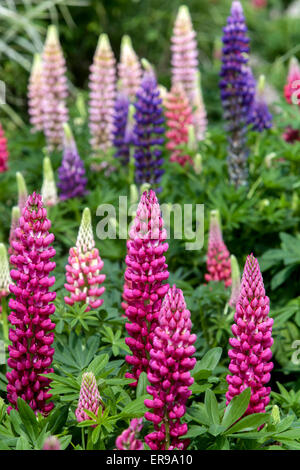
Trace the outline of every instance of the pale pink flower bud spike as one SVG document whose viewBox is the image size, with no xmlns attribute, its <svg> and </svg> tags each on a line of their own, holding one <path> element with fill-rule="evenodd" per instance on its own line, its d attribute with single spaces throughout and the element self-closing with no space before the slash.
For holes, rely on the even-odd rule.
<svg viewBox="0 0 300 470">
<path fill-rule="evenodd" d="M 231 292 L 231 296 L 229 301 L 229 305 L 234 308 L 235 308 L 239 297 L 240 291 L 240 286 L 241 282 L 239 265 L 235 256 L 231 255 L 230 259 L 231 263 L 231 275 L 232 279 Z"/>
<path fill-rule="evenodd" d="M 30 118 L 30 122 L 32 126 L 32 132 L 43 131 L 43 100 L 44 94 L 42 76 L 42 60 L 40 54 L 35 54 L 28 86 L 28 110 Z"/>
<path fill-rule="evenodd" d="M 84 410 L 88 410 L 92 412 L 97 416 L 100 408 L 101 411 L 103 411 L 104 406 L 99 392 L 95 376 L 94 376 L 93 372 L 87 372 L 83 374 L 82 379 L 79 400 L 77 408 L 75 414 L 77 421 L 80 422 L 91 419 Z"/>
<path fill-rule="evenodd" d="M 135 101 L 136 94 L 138 90 L 141 83 L 142 73 L 142 69 L 138 58 L 132 46 L 131 38 L 125 34 L 122 39 L 121 44 L 120 62 L 118 65 L 118 71 L 120 83 L 120 91 L 124 92 L 127 95 L 131 102 Z"/>
</svg>

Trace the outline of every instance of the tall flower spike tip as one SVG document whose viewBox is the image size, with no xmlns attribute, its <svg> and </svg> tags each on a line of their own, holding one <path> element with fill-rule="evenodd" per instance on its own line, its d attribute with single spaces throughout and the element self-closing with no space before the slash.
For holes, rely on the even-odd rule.
<svg viewBox="0 0 300 470">
<path fill-rule="evenodd" d="M 20 172 L 18 172 L 16 173 L 16 177 L 18 192 L 18 206 L 21 212 L 22 212 L 23 209 L 26 203 L 28 197 L 28 193 L 25 180 L 23 176 Z"/>
<path fill-rule="evenodd" d="M 138 58 L 132 46 L 132 43 L 130 37 L 126 35 L 124 35 L 121 42 L 121 47 L 120 62 L 118 65 L 118 71 L 120 83 L 120 91 L 124 92 L 132 102 L 134 101 L 141 82 L 142 72 L 141 66 Z"/>
<path fill-rule="evenodd" d="M 144 447 L 142 441 L 138 439 L 139 432 L 140 432 L 143 426 L 142 424 L 143 418 L 135 418 L 130 421 L 129 428 L 123 431 L 121 435 L 117 437 L 116 442 L 116 446 L 118 450 L 144 450 Z"/>
<path fill-rule="evenodd" d="M 251 387 L 251 396 L 249 406 L 244 415 L 261 412 L 265 412 L 265 407 L 269 404 L 271 388 L 266 386 L 270 379 L 270 372 L 274 365 L 270 361 L 272 356 L 271 347 L 273 343 L 272 334 L 273 319 L 269 317 L 269 298 L 265 295 L 265 291 L 262 277 L 257 259 L 251 254 L 246 261 L 243 274 L 239 298 L 236 307 L 236 311 L 232 328 L 233 337 L 229 341 L 232 348 L 228 353 L 230 359 L 229 372 L 233 375 L 227 375 L 226 379 L 228 383 L 228 390 L 226 394 L 227 404 L 229 404 L 233 397 L 240 394 L 247 387 Z"/>
<path fill-rule="evenodd" d="M 48 29 L 46 40 L 42 56 L 42 63 L 43 99 L 42 105 L 43 111 L 43 126 L 49 152 L 62 146 L 63 140 L 63 123 L 68 122 L 68 112 L 66 104 L 66 99 L 68 95 L 65 61 L 59 40 L 57 31 L 55 26 L 51 25 Z"/>
<path fill-rule="evenodd" d="M 0 243 L 0 299 L 1 301 L 1 297 L 6 297 L 9 293 L 9 286 L 12 282 L 10 275 L 7 253 L 4 243 Z"/>
<path fill-rule="evenodd" d="M 193 102 L 193 122 L 195 129 L 195 135 L 197 140 L 200 141 L 204 140 L 206 132 L 207 126 L 207 116 L 205 107 L 202 94 L 201 83 L 201 75 L 199 71 L 197 71 L 196 77 L 196 84 Z"/>
<path fill-rule="evenodd" d="M 61 450 L 61 445 L 59 439 L 55 436 L 49 436 L 45 441 L 43 446 L 43 450 Z"/>
<path fill-rule="evenodd" d="M 12 210 L 11 219 L 11 223 L 9 237 L 9 247 L 8 251 L 9 255 L 16 254 L 13 249 L 12 244 L 13 241 L 16 241 L 16 235 L 15 231 L 19 224 L 19 221 L 21 214 L 19 206 L 13 206 Z"/>
<path fill-rule="evenodd" d="M 229 301 L 229 305 L 234 308 L 235 308 L 236 305 L 239 297 L 240 291 L 240 286 L 241 282 L 239 265 L 235 256 L 231 255 L 230 259 L 231 265 L 231 276 L 232 280 L 231 291 L 231 296 Z"/>
<path fill-rule="evenodd" d="M 114 120 L 113 139 L 113 143 L 116 148 L 114 156 L 120 160 L 122 164 L 126 165 L 129 163 L 130 153 L 130 147 L 132 143 L 133 138 L 133 134 L 132 123 L 130 122 L 129 107 L 129 99 L 126 94 L 119 92 L 115 103 Z"/>
<path fill-rule="evenodd" d="M 249 39 L 247 36 L 247 29 L 241 3 L 235 0 L 232 4 L 231 13 L 227 20 L 227 24 L 223 30 L 222 68 L 220 74 L 221 79 L 219 84 L 221 92 L 221 96 L 224 118 L 227 123 L 226 128 L 228 135 L 228 154 L 227 158 L 230 181 L 237 187 L 243 185 L 247 185 L 248 175 L 247 161 L 249 152 L 246 146 L 246 133 L 253 102 L 255 90 L 253 83 L 253 78 L 247 66 L 249 50 Z"/>
<path fill-rule="evenodd" d="M 84 164 L 79 155 L 75 141 L 70 128 L 68 124 L 64 124 L 64 133 L 63 156 L 61 165 L 58 170 L 58 179 L 59 177 L 58 187 L 60 191 L 60 199 L 65 200 L 77 197 L 82 197 L 87 194 L 86 186 L 87 180 L 85 176 L 85 171 Z"/>
<path fill-rule="evenodd" d="M 48 276 L 55 267 L 55 263 L 49 260 L 55 255 L 55 249 L 51 246 L 54 240 L 54 235 L 48 232 L 52 224 L 47 217 L 47 212 L 43 205 L 41 195 L 34 193 L 28 198 L 16 231 L 17 241 L 11 242 L 16 253 L 10 257 L 10 261 L 16 267 L 11 272 L 11 278 L 16 283 L 9 286 L 14 298 L 10 298 L 9 305 L 11 312 L 8 318 L 11 325 L 9 336 L 11 343 L 8 347 L 9 353 L 8 365 L 12 370 L 6 374 L 8 380 L 7 391 L 7 397 L 12 406 L 8 410 L 17 406 L 17 398 L 20 397 L 27 402 L 34 411 L 47 415 L 52 409 L 54 405 L 48 401 L 51 397 L 49 387 L 51 380 L 44 376 L 55 371 L 51 367 L 54 350 L 51 346 L 53 342 L 55 323 L 51 322 L 50 316 L 54 313 L 55 307 L 53 303 L 57 293 L 48 291 L 55 284 L 55 276 Z"/>
<path fill-rule="evenodd" d="M 42 75 L 42 59 L 40 54 L 35 54 L 30 76 L 28 88 L 28 110 L 30 118 L 30 123 L 32 126 L 32 132 L 35 132 L 43 130 L 43 101 L 44 95 Z"/>
<path fill-rule="evenodd" d="M 135 172 L 136 184 L 148 183 L 152 186 L 156 187 L 156 191 L 161 191 L 159 184 L 164 171 L 162 168 L 163 161 L 162 154 L 162 147 L 164 140 L 163 134 L 164 130 L 163 124 L 164 122 L 162 102 L 157 84 L 156 78 L 152 70 L 147 70 L 144 74 L 140 89 L 137 93 L 137 99 L 135 103 L 135 123 L 133 131 L 133 136 L 135 149 L 134 154 L 136 170 Z"/>
<path fill-rule="evenodd" d="M 188 142 L 189 126 L 192 122 L 192 110 L 190 106 L 185 92 L 181 84 L 174 84 L 167 96 L 165 104 L 166 109 L 165 113 L 166 119 L 166 124 L 168 128 L 166 135 L 168 141 L 166 146 L 171 152 L 170 161 L 175 161 L 183 166 L 187 163 L 192 163 L 192 159 L 190 155 L 184 153 L 181 147 Z"/>
<path fill-rule="evenodd" d="M 162 304 L 157 327 L 154 332 L 153 347 L 150 351 L 150 357 L 148 379 L 151 385 L 146 388 L 153 400 L 145 399 L 145 405 L 152 410 L 145 413 L 145 418 L 154 423 L 154 431 L 145 437 L 146 442 L 152 450 L 162 450 L 185 449 L 190 441 L 181 439 L 187 432 L 188 428 L 186 423 L 182 423 L 181 419 L 186 411 L 186 403 L 192 392 L 189 388 L 194 381 L 190 374 L 197 360 L 191 356 L 197 351 L 193 345 L 196 340 L 196 335 L 191 334 L 191 325 L 190 313 L 186 306 L 182 291 L 174 285 L 167 293 Z"/>
<path fill-rule="evenodd" d="M 172 81 L 172 85 L 181 82 L 189 100 L 191 107 L 194 103 L 194 96 L 197 76 L 198 62 L 198 55 L 196 39 L 196 34 L 193 27 L 188 7 L 183 4 L 179 9 L 175 22 L 173 31 L 173 35 L 171 39 L 171 49 Z"/>
<path fill-rule="evenodd" d="M 284 87 L 284 95 L 287 103 L 292 104 L 298 104 L 300 107 L 300 95 L 299 97 L 300 91 L 300 66 L 298 60 L 294 57 L 292 57 L 289 64 L 288 76 L 287 77 L 287 82 Z"/>
<path fill-rule="evenodd" d="M 43 164 L 43 182 L 41 190 L 42 199 L 45 206 L 52 206 L 56 205 L 58 201 L 56 185 L 53 171 L 50 158 L 48 157 L 44 157 Z"/>
<path fill-rule="evenodd" d="M 103 299 L 99 299 L 105 291 L 105 287 L 100 285 L 104 282 L 106 276 L 100 273 L 104 264 L 95 245 L 92 228 L 91 219 L 91 214 L 89 209 L 85 208 L 83 212 L 77 239 L 76 246 L 71 248 L 69 252 L 68 264 L 66 266 L 66 281 L 65 288 L 70 293 L 70 297 L 64 297 L 65 303 L 72 306 L 76 302 L 87 305 L 86 311 L 99 308 L 103 303 Z"/>
<path fill-rule="evenodd" d="M 0 122 L 0 173 L 7 171 L 8 167 L 8 158 L 9 156 L 7 146 L 7 140 L 5 136 L 4 131 Z"/>
<path fill-rule="evenodd" d="M 127 243 L 127 255 L 125 261 L 127 266 L 124 277 L 125 281 L 123 297 L 125 301 L 126 315 L 129 321 L 125 326 L 130 337 L 125 340 L 133 355 L 126 355 L 126 360 L 132 367 L 132 373 L 126 373 L 126 377 L 136 379 L 132 386 L 136 386 L 139 376 L 143 371 L 147 372 L 149 363 L 148 355 L 151 348 L 154 331 L 158 323 L 162 300 L 168 289 L 168 284 L 164 284 L 169 275 L 164 254 L 168 248 L 168 244 L 165 242 L 167 235 L 161 215 L 160 207 L 154 191 L 151 190 L 142 194 L 137 210 L 135 219 L 129 233 L 129 239 Z"/>
<path fill-rule="evenodd" d="M 107 34 L 101 34 L 98 43 L 96 51 L 94 56 L 93 63 L 90 68 L 89 85 L 90 90 L 89 113 L 89 126 L 91 137 L 90 143 L 94 151 L 106 152 L 112 145 L 112 140 L 114 107 L 116 95 L 116 71 L 114 54 L 113 54 Z"/>
<path fill-rule="evenodd" d="M 84 410 L 88 410 L 92 412 L 97 416 L 100 408 L 100 410 L 103 410 L 103 404 L 98 388 L 95 376 L 92 372 L 87 372 L 83 374 L 82 379 L 79 400 L 77 408 L 75 414 L 77 421 L 80 422 L 91 419 Z"/>
<path fill-rule="evenodd" d="M 207 268 L 208 272 L 205 276 L 205 281 L 223 281 L 226 287 L 231 286 L 231 277 L 230 254 L 223 240 L 221 228 L 219 211 L 213 210 L 210 214 L 210 222 L 207 257 Z"/>
</svg>

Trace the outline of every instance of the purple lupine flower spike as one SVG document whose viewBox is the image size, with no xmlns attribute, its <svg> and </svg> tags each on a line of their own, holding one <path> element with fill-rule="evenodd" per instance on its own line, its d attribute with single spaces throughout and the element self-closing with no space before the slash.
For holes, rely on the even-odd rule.
<svg viewBox="0 0 300 470">
<path fill-rule="evenodd" d="M 63 156 L 61 165 L 58 170 L 58 179 L 59 177 L 58 187 L 60 191 L 60 199 L 65 200 L 77 197 L 82 197 L 87 194 L 86 186 L 87 180 L 85 176 L 85 171 L 84 164 L 79 155 L 75 141 L 70 128 L 68 124 L 64 124 L 64 133 Z"/>
<path fill-rule="evenodd" d="M 251 118 L 252 128 L 254 131 L 261 132 L 272 127 L 272 115 L 269 111 L 268 106 L 265 100 L 264 94 L 265 84 L 265 76 L 261 75 L 258 82 L 256 94 L 253 106 Z"/>
<path fill-rule="evenodd" d="M 99 392 L 95 376 L 92 372 L 87 372 L 83 374 L 82 379 L 79 400 L 75 415 L 78 422 L 87 420 L 91 420 L 91 419 L 84 410 L 86 409 L 92 412 L 97 416 L 100 408 L 100 410 L 103 410 L 104 406 Z"/>
<path fill-rule="evenodd" d="M 130 156 L 130 146 L 133 137 L 132 132 L 129 128 L 129 108 L 130 104 L 129 99 L 125 93 L 119 92 L 115 103 L 114 124 L 113 136 L 114 135 L 113 143 L 116 148 L 115 157 L 120 159 L 123 164 L 128 164 Z"/>
<path fill-rule="evenodd" d="M 162 450 L 185 449 L 190 442 L 186 439 L 181 439 L 187 432 L 188 428 L 187 424 L 180 422 L 186 411 L 186 403 L 192 392 L 189 388 L 193 383 L 194 379 L 190 376 L 190 371 L 195 367 L 196 359 L 192 357 L 196 350 L 193 345 L 196 340 L 196 335 L 191 333 L 191 323 L 190 312 L 187 308 L 182 291 L 174 285 L 167 293 L 163 301 L 158 320 L 158 325 L 154 332 L 153 347 L 150 351 L 148 378 L 151 385 L 147 387 L 147 391 L 153 398 L 152 400 L 146 399 L 145 404 L 151 411 L 145 412 L 145 418 L 154 423 L 154 431 L 145 437 L 146 442 L 152 450 Z"/>
<path fill-rule="evenodd" d="M 262 277 L 257 259 L 251 254 L 246 261 L 243 274 L 238 301 L 236 305 L 236 310 L 234 318 L 235 322 L 232 327 L 233 336 L 229 341 L 232 348 L 228 353 L 231 360 L 229 370 L 232 375 L 227 375 L 226 379 L 228 383 L 228 391 L 226 394 L 227 404 L 231 401 L 233 397 L 239 394 L 248 387 L 252 388 L 250 402 L 245 414 L 248 415 L 253 413 L 264 412 L 270 400 L 270 394 L 271 388 L 266 386 L 270 379 L 270 373 L 273 368 L 273 363 L 270 361 L 272 357 L 271 347 L 273 343 L 272 334 L 273 319 L 269 317 L 269 298 L 265 295 L 265 291 Z"/>
<path fill-rule="evenodd" d="M 130 37 L 126 35 L 124 35 L 121 42 L 121 47 L 120 62 L 118 65 L 118 69 L 120 84 L 120 89 L 129 99 L 132 103 L 135 100 L 136 94 L 139 88 L 142 76 L 142 71 L 140 63 L 138 58 L 132 46 L 132 43 Z"/>
<path fill-rule="evenodd" d="M 246 133 L 254 97 L 253 78 L 247 66 L 249 49 L 249 39 L 246 34 L 247 30 L 242 7 L 239 1 L 233 1 L 231 9 L 231 13 L 227 20 L 227 24 L 224 29 L 222 56 L 222 66 L 220 74 L 221 78 L 220 83 L 221 97 L 224 113 L 224 117 L 227 122 L 227 129 L 229 136 L 228 156 L 227 158 L 230 181 L 237 187 L 241 185 L 246 185 L 248 176 L 247 161 L 249 152 L 245 145 L 246 143 Z"/>
<path fill-rule="evenodd" d="M 55 267 L 55 262 L 49 261 L 55 254 L 55 249 L 51 246 L 54 240 L 54 235 L 48 232 L 52 224 L 47 217 L 47 211 L 43 206 L 41 195 L 34 193 L 28 197 L 17 227 L 15 231 L 17 240 L 12 242 L 12 246 L 16 254 L 10 257 L 10 261 L 16 267 L 11 272 L 11 277 L 15 283 L 10 285 L 10 291 L 14 297 L 10 299 L 9 306 L 12 310 L 8 318 L 11 325 L 9 336 L 11 343 L 8 347 L 9 353 L 8 365 L 12 370 L 6 374 L 8 380 L 7 391 L 7 397 L 12 406 L 8 407 L 8 411 L 17 407 L 17 398 L 20 397 L 25 400 L 34 411 L 46 415 L 52 410 L 54 403 L 47 401 L 53 396 L 49 392 L 50 379 L 44 376 L 53 371 L 51 367 L 54 350 L 51 346 L 54 340 L 54 333 L 55 323 L 51 322 L 50 316 L 54 313 L 55 309 L 53 302 L 56 296 L 56 292 L 50 292 L 49 288 L 55 284 L 55 276 L 48 276 Z"/>
<path fill-rule="evenodd" d="M 121 435 L 117 437 L 116 442 L 116 446 L 118 450 L 143 450 L 144 448 L 142 441 L 138 439 L 138 435 L 141 430 L 143 426 L 142 424 L 143 418 L 135 418 L 130 421 L 129 428 L 123 431 Z"/>
<path fill-rule="evenodd" d="M 138 184 L 148 183 L 155 186 L 158 185 L 164 172 L 162 168 L 163 161 L 161 148 L 164 141 L 163 135 L 164 131 L 163 125 L 164 121 L 162 103 L 155 75 L 151 68 L 145 71 L 139 91 L 137 93 L 137 99 L 135 103 L 135 107 L 136 111 L 134 115 L 135 121 L 134 130 L 133 128 L 135 150 L 134 155 L 136 168 L 135 177 Z M 159 192 L 162 189 L 158 186 L 155 190 Z"/>
</svg>

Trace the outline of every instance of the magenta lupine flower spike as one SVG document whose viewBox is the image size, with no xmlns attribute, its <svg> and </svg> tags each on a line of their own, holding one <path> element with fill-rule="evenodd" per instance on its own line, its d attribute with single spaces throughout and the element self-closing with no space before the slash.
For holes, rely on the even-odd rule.
<svg viewBox="0 0 300 470">
<path fill-rule="evenodd" d="M 173 31 L 173 35 L 171 39 L 172 44 L 171 47 L 172 57 L 171 61 L 172 67 L 172 85 L 181 82 L 189 100 L 191 106 L 193 106 L 195 89 L 197 79 L 198 59 L 197 43 L 195 38 L 196 34 L 193 27 L 188 7 L 184 5 L 179 8 L 175 22 Z"/>
<path fill-rule="evenodd" d="M 131 385 L 135 386 L 142 371 L 148 372 L 149 359 L 149 352 L 152 347 L 152 341 L 155 329 L 158 324 L 158 318 L 160 314 L 161 304 L 169 286 L 162 283 L 168 279 L 169 274 L 164 253 L 168 250 L 168 245 L 165 241 L 167 236 L 158 201 L 154 190 L 142 194 L 137 210 L 135 219 L 129 233 L 129 239 L 127 243 L 127 255 L 125 260 L 127 265 L 124 277 L 125 283 L 123 297 L 125 301 L 126 315 L 129 321 L 125 326 L 130 337 L 125 340 L 133 355 L 126 355 L 126 361 L 132 365 L 132 373 L 126 373 L 126 377 L 136 379 Z"/>
<path fill-rule="evenodd" d="M 231 307 L 235 308 L 239 298 L 241 281 L 240 275 L 240 271 L 238 263 L 236 257 L 232 254 L 230 258 L 231 266 L 231 276 L 232 280 L 231 291 L 231 296 L 229 302 L 228 302 Z"/>
<path fill-rule="evenodd" d="M 118 65 L 118 72 L 120 83 L 120 91 L 127 95 L 132 103 L 135 99 L 136 94 L 140 86 L 142 75 L 142 69 L 138 58 L 132 46 L 131 38 L 125 34 L 122 39 L 121 44 L 120 62 Z"/>
<path fill-rule="evenodd" d="M 65 61 L 59 40 L 57 31 L 55 26 L 51 25 L 48 29 L 47 36 L 42 56 L 43 103 L 43 125 L 49 151 L 51 151 L 56 148 L 61 148 L 63 141 L 63 123 L 68 122 L 68 112 L 66 104 L 66 99 L 68 95 Z"/>
<path fill-rule="evenodd" d="M 194 381 L 190 374 L 197 360 L 192 357 L 196 349 L 193 345 L 196 340 L 196 335 L 191 333 L 191 323 L 190 312 L 187 308 L 182 291 L 174 285 L 165 296 L 161 309 L 158 321 L 158 326 L 154 331 L 153 347 L 150 351 L 150 357 L 148 379 L 151 385 L 146 388 L 153 400 L 145 399 L 145 405 L 152 410 L 145 413 L 145 418 L 154 423 L 154 431 L 145 437 L 146 442 L 152 450 L 184 449 L 190 441 L 180 439 L 188 430 L 187 424 L 180 422 L 186 411 L 186 403 L 192 392 L 189 388 Z"/>
<path fill-rule="evenodd" d="M 16 177 L 18 192 L 18 206 L 21 212 L 22 212 L 23 209 L 26 203 L 28 197 L 28 193 L 26 183 L 23 175 L 19 172 L 16 173 Z"/>
<path fill-rule="evenodd" d="M 56 184 L 50 158 L 48 157 L 44 157 L 43 164 L 43 182 L 41 190 L 42 200 L 43 198 L 44 205 L 49 207 L 56 205 L 58 201 Z"/>
<path fill-rule="evenodd" d="M 104 264 L 95 245 L 92 228 L 91 219 L 91 214 L 89 209 L 85 208 L 83 212 L 77 239 L 76 246 L 71 248 L 69 252 L 68 264 L 66 266 L 66 282 L 65 287 L 70 293 L 70 297 L 64 297 L 65 302 L 69 305 L 74 305 L 75 301 L 87 305 L 86 311 L 99 308 L 103 303 L 103 299 L 99 299 L 105 290 L 105 287 L 100 285 L 104 282 L 106 276 L 100 273 Z"/>
<path fill-rule="evenodd" d="M 129 428 L 123 431 L 121 435 L 117 437 L 116 442 L 116 446 L 118 450 L 144 450 L 144 447 L 142 441 L 138 439 L 138 435 L 141 430 L 143 426 L 142 424 L 143 418 L 135 418 L 130 421 Z"/>
<path fill-rule="evenodd" d="M 98 411 L 103 409 L 103 404 L 98 388 L 95 376 L 94 376 L 93 372 L 87 372 L 83 374 L 82 379 L 80 392 L 78 405 L 75 413 L 78 423 L 87 420 L 91 420 L 84 410 L 88 410 L 92 412 L 97 416 L 98 415 Z"/>
<path fill-rule="evenodd" d="M 7 140 L 5 136 L 4 131 L 0 122 L 0 173 L 2 173 L 8 170 L 8 159 L 9 155 L 7 147 Z"/>
<path fill-rule="evenodd" d="M 90 70 L 89 84 L 90 92 L 89 125 L 91 136 L 90 144 L 95 151 L 105 151 L 112 146 L 114 106 L 116 94 L 116 71 L 114 54 L 113 54 L 107 34 L 101 34 L 99 38 L 98 44 Z"/>
<path fill-rule="evenodd" d="M 269 298 L 265 295 L 265 291 L 262 277 L 257 259 L 251 254 L 246 261 L 243 274 L 240 293 L 236 308 L 236 312 L 234 318 L 235 322 L 232 327 L 233 336 L 229 341 L 232 348 L 228 353 L 231 360 L 229 367 L 230 374 L 226 378 L 229 386 L 226 394 L 227 404 L 231 401 L 233 397 L 241 393 L 245 388 L 250 387 L 251 391 L 250 403 L 245 414 L 248 415 L 253 413 L 264 412 L 270 400 L 270 394 L 271 388 L 266 386 L 270 379 L 270 372 L 274 365 L 270 361 L 272 356 L 271 347 L 273 343 L 272 334 L 273 319 L 269 317 Z"/>
<path fill-rule="evenodd" d="M 35 132 L 43 130 L 43 101 L 44 95 L 42 75 L 42 59 L 40 54 L 35 54 L 30 76 L 28 88 L 28 110 L 30 118 L 30 122 L 32 126 L 32 132 Z"/>
<path fill-rule="evenodd" d="M 228 250 L 223 240 L 220 222 L 219 212 L 216 210 L 210 212 L 210 223 L 207 258 L 207 268 L 208 272 L 205 276 L 205 281 L 223 281 L 226 287 L 231 286 L 231 278 L 230 255 Z"/>
<path fill-rule="evenodd" d="M 59 439 L 55 436 L 49 436 L 45 441 L 43 446 L 43 450 L 61 450 L 61 445 Z"/>
<path fill-rule="evenodd" d="M 24 399 L 35 412 L 39 412 L 45 415 L 51 411 L 54 405 L 47 400 L 53 396 L 49 392 L 50 379 L 43 375 L 53 372 L 51 366 L 54 350 L 51 346 L 53 342 L 55 323 L 51 322 L 50 316 L 54 313 L 55 309 L 53 302 L 56 296 L 56 292 L 49 292 L 49 288 L 54 285 L 55 277 L 48 274 L 55 268 L 55 263 L 49 260 L 55 255 L 55 250 L 51 245 L 54 240 L 54 235 L 48 232 L 52 224 L 49 220 L 40 195 L 34 192 L 28 198 L 16 231 L 17 241 L 12 242 L 13 248 L 17 254 L 10 257 L 10 261 L 16 267 L 11 272 L 11 276 L 15 284 L 10 284 L 10 292 L 15 296 L 9 300 L 9 306 L 12 310 L 8 318 L 11 325 L 9 336 L 11 343 L 8 347 L 9 353 L 8 365 L 12 370 L 6 374 L 8 380 L 7 391 L 7 397 L 11 405 L 8 410 L 16 406 L 18 396 Z"/>
</svg>

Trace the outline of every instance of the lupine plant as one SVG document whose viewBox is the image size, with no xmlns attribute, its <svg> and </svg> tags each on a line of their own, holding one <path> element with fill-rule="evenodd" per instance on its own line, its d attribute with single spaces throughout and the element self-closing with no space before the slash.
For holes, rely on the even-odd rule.
<svg viewBox="0 0 300 470">
<path fill-rule="evenodd" d="M 129 99 L 132 103 L 135 100 L 136 94 L 140 86 L 142 75 L 142 69 L 138 58 L 132 46 L 131 38 L 126 34 L 122 39 L 121 44 L 120 58 L 120 62 L 118 65 L 119 88 Z"/>
<path fill-rule="evenodd" d="M 116 151 L 114 155 L 117 158 L 124 164 L 128 164 L 130 155 L 130 147 L 132 143 L 133 138 L 132 125 L 130 122 L 130 102 L 128 97 L 124 92 L 119 92 L 116 99 L 115 103 L 114 120 L 113 139 L 113 143 L 116 148 Z"/>
<path fill-rule="evenodd" d="M 226 287 L 231 286 L 231 275 L 230 254 L 223 240 L 220 221 L 219 211 L 215 210 L 210 212 L 210 222 L 207 257 L 207 268 L 208 272 L 205 276 L 205 281 L 223 281 Z"/>
<path fill-rule="evenodd" d="M 44 95 L 42 70 L 42 59 L 40 54 L 35 54 L 28 86 L 28 111 L 30 118 L 30 122 L 32 126 L 32 132 L 43 131 L 43 118 L 44 120 L 43 111 L 43 103 Z"/>
<path fill-rule="evenodd" d="M 121 433 L 121 435 L 117 437 L 116 441 L 116 445 L 118 450 L 143 450 L 144 448 L 143 442 L 138 438 L 140 432 L 143 426 L 142 422 L 143 420 L 142 418 L 138 419 L 136 418 L 131 420 L 129 427 Z"/>
</svg>

